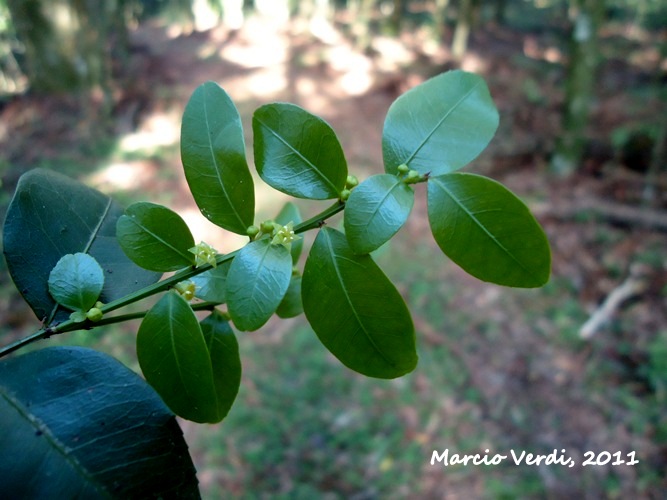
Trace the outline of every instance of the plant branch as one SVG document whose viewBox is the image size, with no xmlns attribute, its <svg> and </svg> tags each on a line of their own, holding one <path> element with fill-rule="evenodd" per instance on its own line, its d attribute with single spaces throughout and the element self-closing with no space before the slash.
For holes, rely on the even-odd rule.
<svg viewBox="0 0 667 500">
<path fill-rule="evenodd" d="M 148 311 L 142 311 L 102 319 L 94 323 L 88 320 L 84 322 L 79 322 L 68 320 L 56 325 L 44 328 L 12 343 L 0 348 L 0 358 L 36 341 L 48 338 L 53 335 L 84 329 L 88 329 L 144 317 Z M 213 268 L 209 263 L 198 267 L 190 267 L 182 270 L 163 280 L 147 286 L 137 291 L 104 305 L 99 309 L 105 314 L 151 296 L 168 290 L 180 282 L 207 271 Z M 313 229 L 319 228 L 327 219 L 345 209 L 345 202 L 338 201 L 312 218 L 297 225 L 294 229 L 297 234 Z M 219 265 L 233 259 L 239 250 L 223 255 L 218 255 L 215 264 Z M 217 304 L 210 301 L 192 305 L 193 310 L 201 310 L 214 309 Z"/>
</svg>

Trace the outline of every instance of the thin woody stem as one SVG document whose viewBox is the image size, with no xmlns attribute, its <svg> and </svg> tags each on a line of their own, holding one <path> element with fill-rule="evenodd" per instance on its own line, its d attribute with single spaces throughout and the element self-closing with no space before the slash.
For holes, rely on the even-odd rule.
<svg viewBox="0 0 667 500">
<path fill-rule="evenodd" d="M 79 322 L 68 320 L 58 324 L 44 328 L 12 343 L 0 348 L 0 358 L 9 354 L 38 340 L 46 339 L 53 335 L 84 329 L 88 329 L 144 317 L 148 311 L 143 311 L 105 318 L 97 322 Z M 178 272 L 166 279 L 150 285 L 100 307 L 101 312 L 105 314 L 159 293 L 169 290 L 180 282 L 207 271 L 214 267 L 210 264 L 206 264 L 199 267 L 189 267 Z M 315 216 L 295 226 L 294 230 L 296 234 L 321 227 L 327 219 L 345 209 L 345 202 L 337 201 L 336 203 Z M 217 304 L 210 301 L 192 305 L 194 310 L 213 310 Z M 216 259 L 216 266 L 233 259 L 239 250 L 223 255 L 219 255 Z"/>
</svg>

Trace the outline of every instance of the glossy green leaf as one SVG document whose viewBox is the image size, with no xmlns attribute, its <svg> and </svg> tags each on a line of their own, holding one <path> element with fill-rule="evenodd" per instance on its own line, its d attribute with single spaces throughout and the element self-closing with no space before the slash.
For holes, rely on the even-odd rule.
<svg viewBox="0 0 667 500">
<path fill-rule="evenodd" d="M 181 431 L 174 416 L 145 381 L 118 361 L 102 353 L 80 347 L 51 347 L 0 362 L 0 468 L 2 475 L 0 494 L 1 498 L 147 498 L 157 497 L 199 498 L 196 473 Z"/>
<path fill-rule="evenodd" d="M 347 175 L 347 165 L 342 148 L 333 129 L 322 119 L 293 104 L 277 103 L 263 106 L 257 109 L 253 116 L 254 150 L 256 167 L 262 179 L 273 188 L 295 197 L 311 199 L 326 199 L 337 198 L 344 188 Z"/>
<path fill-rule="evenodd" d="M 306 262 L 302 283 L 302 296 L 305 315 L 321 341 L 344 365 L 367 376 L 382 378 L 395 378 L 412 371 L 417 363 L 414 327 L 408 310 L 400 294 L 369 255 L 355 255 L 342 233 L 330 228 L 323 228 L 318 234 Z"/>
<path fill-rule="evenodd" d="M 353 190 L 346 204 L 344 223 L 345 233 L 351 248 L 358 254 L 366 254 L 378 248 L 393 237 L 406 221 L 412 209 L 414 201 L 414 191 L 396 176 L 389 174 L 381 174 L 368 178 Z"/>
<path fill-rule="evenodd" d="M 24 174 L 20 179 L 6 215 L 3 233 L 3 248 L 9 271 L 18 289 L 40 320 L 45 319 L 47 324 L 67 319 L 69 313 L 58 306 L 48 291 L 48 279 L 51 271 L 63 255 L 80 252 L 92 255 L 104 270 L 105 281 L 100 300 L 105 303 L 113 301 L 157 281 L 161 275 L 143 269 L 135 264 L 125 255 L 116 238 L 116 222 L 124 209 L 105 195 L 61 174 L 41 169 L 35 169 Z"/>
<path fill-rule="evenodd" d="M 226 303 L 226 284 L 227 276 L 232 261 L 226 261 L 214 268 L 204 272 L 191 278 L 196 287 L 195 292 L 195 296 L 201 300 L 222 303 Z"/>
<path fill-rule="evenodd" d="M 92 256 L 82 253 L 64 255 L 58 262 L 51 272 L 48 280 L 49 292 L 58 303 L 73 311 L 88 311 L 97 301 L 103 288 L 104 280 L 104 274 L 102 268 Z"/>
<path fill-rule="evenodd" d="M 302 217 L 298 206 L 292 202 L 287 202 L 275 218 L 274 221 L 284 226 L 290 222 L 293 222 L 295 226 L 302 222 Z M 301 238 L 292 243 L 290 252 L 294 263 L 296 264 L 302 252 L 303 246 L 303 239 Z"/>
<path fill-rule="evenodd" d="M 141 323 L 137 336 L 137 357 L 144 376 L 165 402 L 176 414 L 186 419 L 202 423 L 206 422 L 211 423 L 219 422 L 222 418 L 218 407 L 212 367 L 208 349 L 198 321 L 190 305 L 178 293 L 170 292 L 164 295 L 149 311 Z"/>
<path fill-rule="evenodd" d="M 549 280 L 551 256 L 548 241 L 542 229 L 523 202 L 498 182 L 478 175 L 458 173 L 441 176 L 428 180 L 428 215 L 434 237 L 443 252 L 470 274 L 484 281 L 512 287 L 540 287 Z"/>
<path fill-rule="evenodd" d="M 233 404 L 240 386 L 242 370 L 238 342 L 227 320 L 219 312 L 214 311 L 200 323 L 203 335 L 209 351 L 212 366 L 214 383 L 217 397 L 218 413 L 221 419 L 227 415 Z"/>
<path fill-rule="evenodd" d="M 261 239 L 248 244 L 240 250 L 233 260 L 227 278 L 227 304 L 229 313 L 236 327 L 242 331 L 253 331 L 264 325 L 276 310 L 283 298 L 288 288 L 292 271 L 292 259 L 288 250 L 282 245 L 272 245 L 268 239 Z"/>
<path fill-rule="evenodd" d="M 276 311 L 277 315 L 282 318 L 291 318 L 300 315 L 303 311 L 303 307 L 301 295 L 302 289 L 302 278 L 299 272 L 293 272 L 287 291 Z"/>
<path fill-rule="evenodd" d="M 248 227 L 253 224 L 255 203 L 253 180 L 246 161 L 244 139 L 241 120 L 237 109 L 225 91 L 214 82 L 206 82 L 195 90 L 185 108 L 182 120 L 181 137 L 181 157 L 187 182 L 197 204 L 203 215 L 216 225 L 233 232 L 245 235 Z"/>
<path fill-rule="evenodd" d="M 385 120 L 382 141 L 383 158 L 386 172 L 395 174 L 400 164 L 407 164 L 409 168 L 424 174 L 429 173 L 435 177 L 461 168 L 478 156 L 486 147 L 495 133 L 499 120 L 498 113 L 485 82 L 480 76 L 458 70 L 447 72 L 426 81 L 403 94 L 391 105 Z"/>
<path fill-rule="evenodd" d="M 145 202 L 131 204 L 126 210 L 126 213 L 117 220 L 117 236 L 120 244 L 130 259 L 143 268 L 155 271 L 175 271 L 194 264 L 196 256 L 188 250 L 194 247 L 194 239 L 184 220 L 176 213 L 161 205 Z"/>
</svg>

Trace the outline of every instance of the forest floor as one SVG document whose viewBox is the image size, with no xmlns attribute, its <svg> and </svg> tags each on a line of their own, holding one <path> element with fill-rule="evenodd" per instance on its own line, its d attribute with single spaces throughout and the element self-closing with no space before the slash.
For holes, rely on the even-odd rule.
<svg viewBox="0 0 667 500">
<path fill-rule="evenodd" d="M 528 203 L 545 229 L 553 250 L 552 282 L 538 291 L 505 289 L 476 281 L 448 262 L 430 236 L 422 190 L 406 228 L 376 257 L 407 300 L 415 321 L 421 362 L 415 372 L 395 382 L 370 381 L 347 371 L 321 349 L 303 320 L 271 321 L 264 330 L 241 337 L 244 380 L 239 400 L 227 420 L 217 428 L 182 424 L 194 453 L 205 495 L 351 497 L 477 498 L 504 495 L 593 498 L 612 497 L 659 498 L 667 465 L 667 180 L 664 173 L 654 180 L 655 196 L 646 202 L 646 146 L 625 157 L 618 145 L 630 136 L 649 138 L 665 108 L 650 73 L 657 64 L 650 37 L 632 39 L 620 27 L 605 34 L 605 54 L 585 162 L 574 175 L 562 179 L 549 173 L 549 154 L 559 133 L 559 111 L 564 96 L 564 50 L 555 35 L 489 26 L 474 33 L 468 54 L 459 65 L 451 61 L 446 47 L 418 28 L 396 38 L 375 36 L 371 51 L 361 52 L 338 29 L 320 30 L 315 38 L 305 24 L 278 25 L 263 18 L 251 18 L 241 30 L 180 33 L 155 23 L 142 26 L 132 34 L 132 53 L 115 70 L 128 81 L 115 89 L 112 119 L 101 119 L 95 99 L 83 105 L 77 96 L 17 97 L 0 108 L 0 164 L 3 212 L 20 173 L 37 166 L 58 169 L 129 202 L 143 199 L 166 204 L 184 215 L 196 236 L 227 252 L 241 244 L 234 236 L 219 235 L 200 215 L 189 193 L 178 159 L 179 119 L 191 91 L 206 80 L 215 80 L 228 92 L 240 110 L 250 152 L 252 110 L 270 101 L 291 101 L 326 119 L 339 135 L 351 172 L 361 179 L 382 171 L 381 136 L 385 113 L 395 97 L 432 75 L 458 66 L 485 76 L 501 115 L 501 125 L 490 147 L 466 169 L 500 180 Z M 446 467 L 430 465 L 432 451 L 456 453 L 549 453 L 562 450 L 578 464 L 574 468 L 514 466 L 510 458 L 501 466 Z M 31 314 L 10 289 L 6 268 L 1 268 L 0 336 L 4 339 L 35 327 Z M 630 279 L 640 285 L 588 339 L 581 339 L 580 330 L 602 302 Z M 582 466 L 587 452 L 635 453 L 640 464 Z M 258 220 L 272 216 L 285 198 L 257 182 Z M 315 205 L 303 204 L 306 215 Z"/>
</svg>

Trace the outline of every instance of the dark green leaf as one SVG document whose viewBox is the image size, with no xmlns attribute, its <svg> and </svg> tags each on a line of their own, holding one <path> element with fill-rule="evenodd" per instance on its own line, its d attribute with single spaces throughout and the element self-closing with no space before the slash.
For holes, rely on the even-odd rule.
<svg viewBox="0 0 667 500">
<path fill-rule="evenodd" d="M 226 284 L 227 276 L 232 261 L 226 261 L 214 268 L 191 278 L 191 281 L 195 283 L 196 288 L 195 292 L 195 296 L 205 301 L 209 301 L 219 303 L 226 303 Z"/>
<path fill-rule="evenodd" d="M 545 234 L 526 206 L 504 186 L 493 180 L 473 174 L 454 173 L 428 180 L 428 215 L 433 234 L 442 251 L 466 271 L 479 279 L 501 285 L 517 287 L 540 287 L 548 281 L 550 272 L 550 249 Z"/>
<path fill-rule="evenodd" d="M 236 327 L 242 331 L 251 331 L 256 330 L 266 323 L 276 310 L 283 298 L 288 288 L 292 271 L 292 260 L 289 252 L 283 245 L 272 245 L 268 239 L 262 239 L 250 243 L 241 249 L 232 262 L 227 279 L 227 291 L 226 296 L 229 313 Z"/>
<path fill-rule="evenodd" d="M 200 323 L 202 330 L 210 355 L 217 398 L 218 411 L 220 418 L 224 418 L 231 408 L 239 390 L 242 370 L 238 342 L 228 322 L 219 312 L 215 311 Z"/>
<path fill-rule="evenodd" d="M 458 70 L 444 73 L 425 82 L 401 95 L 390 107 L 384 125 L 382 145 L 385 171 L 394 174 L 402 163 L 422 174 L 430 173 L 434 176 L 445 174 L 465 166 L 484 150 L 494 135 L 499 121 L 498 113 L 483 79 L 476 75 Z"/>
<path fill-rule="evenodd" d="M 412 371 L 417 363 L 414 328 L 409 312 L 402 298 L 391 282 L 368 255 L 358 255 L 353 252 L 343 234 L 331 228 L 323 228 L 318 234 L 306 262 L 302 284 L 302 295 L 304 311 L 309 322 L 323 344 L 344 364 L 351 369 L 368 376 L 382 378 L 395 378 Z"/>
<path fill-rule="evenodd" d="M 299 272 L 293 272 L 288 289 L 276 311 L 277 315 L 282 318 L 289 318 L 299 316 L 303 311 L 301 292 L 302 278 Z"/>
<path fill-rule="evenodd" d="M 157 281 L 161 275 L 141 269 L 125 255 L 116 238 L 116 221 L 124 210 L 106 195 L 55 172 L 37 169 L 24 174 L 19 181 L 14 197 L 9 206 L 4 226 L 3 245 L 9 271 L 18 289 L 40 320 L 45 319 L 49 322 L 66 320 L 69 314 L 62 309 L 57 313 L 57 304 L 48 292 L 48 280 L 50 272 L 62 256 L 79 252 L 91 254 L 105 271 L 105 283 L 100 300 L 105 303 L 113 301 Z"/>
<path fill-rule="evenodd" d="M 414 191 L 396 176 L 389 174 L 383 174 L 370 177 L 353 190 L 346 204 L 344 223 L 345 233 L 351 248 L 358 254 L 366 254 L 376 249 L 393 237 L 406 221 L 412 209 L 414 201 Z"/>
<path fill-rule="evenodd" d="M 233 232 L 245 235 L 254 218 L 254 185 L 246 160 L 244 139 L 241 121 L 238 111 L 225 91 L 213 82 L 206 82 L 196 89 L 186 106 L 182 120 L 181 139 L 181 156 L 187 181 L 194 198 L 203 215 L 216 225 Z"/>
<path fill-rule="evenodd" d="M 89 349 L 74 347 L 54 347 L 33 352 L 0 363 L 0 469 L 2 473 L 0 484 L 0 498 L 140 498 L 159 497 L 198 498 L 197 478 L 182 433 L 173 415 L 150 387 L 136 374 L 111 357 Z"/>
<path fill-rule="evenodd" d="M 128 207 L 125 214 L 118 219 L 117 226 L 117 237 L 125 253 L 137 264 L 146 269 L 165 272 L 178 270 L 194 264 L 196 256 L 188 250 L 194 247 L 194 239 L 184 220 L 176 213 L 161 205 L 145 202 L 133 203 Z"/>
<path fill-rule="evenodd" d="M 311 199 L 324 199 L 337 198 L 344 188 L 347 175 L 347 166 L 343 151 L 336 135 L 330 125 L 318 117 L 293 104 L 276 103 L 263 106 L 256 110 L 253 117 L 254 151 L 257 169 L 263 180 L 276 189 L 295 197 Z"/>
<path fill-rule="evenodd" d="M 222 419 L 217 404 L 211 361 L 201 328 L 191 307 L 177 292 L 168 292 L 150 310 L 142 321 L 137 336 L 137 357 L 145 378 L 174 412 L 183 418 L 197 422 L 215 423 Z"/>
<path fill-rule="evenodd" d="M 64 255 L 58 262 L 51 272 L 48 281 L 49 291 L 54 299 L 60 304 L 73 311 L 88 311 L 97 301 L 103 288 L 104 280 L 103 270 L 92 256 L 82 253 Z"/>
<path fill-rule="evenodd" d="M 302 217 L 298 206 L 292 202 L 287 202 L 276 217 L 274 221 L 282 225 L 286 225 L 290 222 L 293 222 L 295 227 L 302 222 Z M 294 264 L 297 263 L 302 251 L 303 245 L 303 239 L 301 238 L 291 243 L 291 250 L 290 250 Z"/>
</svg>

